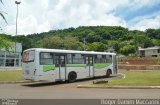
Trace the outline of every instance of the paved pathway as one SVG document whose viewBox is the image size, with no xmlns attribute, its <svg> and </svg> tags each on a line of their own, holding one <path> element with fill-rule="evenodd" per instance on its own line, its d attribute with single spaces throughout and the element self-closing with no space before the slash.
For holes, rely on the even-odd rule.
<svg viewBox="0 0 160 105">
<path fill-rule="evenodd" d="M 92 80 L 83 80 L 73 83 L 34 83 L 8 84 L 0 84 L 0 98 L 7 98 L 30 99 L 97 99 L 112 98 L 126 99 L 130 98 L 131 99 L 139 98 L 144 99 L 148 98 L 160 99 L 160 89 L 106 89 L 88 88 L 77 88 L 77 85 L 80 84 L 92 83 L 94 81 Z M 118 77 L 113 77 L 109 79 L 115 79 Z"/>
</svg>

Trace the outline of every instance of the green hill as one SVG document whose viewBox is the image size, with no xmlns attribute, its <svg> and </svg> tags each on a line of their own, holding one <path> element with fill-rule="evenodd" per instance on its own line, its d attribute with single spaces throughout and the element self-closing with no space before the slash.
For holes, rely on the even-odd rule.
<svg viewBox="0 0 160 105">
<path fill-rule="evenodd" d="M 141 47 L 146 48 L 144 47 L 159 46 L 160 44 L 160 29 L 148 29 L 145 31 L 131 30 L 127 30 L 129 29 L 118 26 L 80 26 L 82 27 L 75 28 L 71 28 L 59 30 L 51 30 L 48 32 L 32 34 L 26 36 L 22 35 L 14 36 L 9 35 L 5 35 L 10 41 L 14 41 L 21 42 L 23 46 L 23 50 L 30 48 L 36 47 L 51 48 L 69 49 L 80 50 L 84 50 L 105 51 L 108 49 L 115 49 L 116 53 L 121 53 L 125 55 L 131 54 L 135 54 L 138 47 Z M 84 44 L 84 40 L 85 42 L 85 47 Z"/>
</svg>

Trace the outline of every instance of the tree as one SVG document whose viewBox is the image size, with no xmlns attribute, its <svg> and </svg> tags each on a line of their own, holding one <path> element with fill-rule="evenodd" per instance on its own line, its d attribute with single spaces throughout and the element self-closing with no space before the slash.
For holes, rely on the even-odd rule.
<svg viewBox="0 0 160 105">
<path fill-rule="evenodd" d="M 41 42 L 43 47 L 46 48 L 59 49 L 63 47 L 62 45 L 62 41 L 60 37 L 56 36 L 52 36 L 50 37 L 46 37 L 41 41 L 43 42 Z"/>
<path fill-rule="evenodd" d="M 98 51 L 102 52 L 107 50 L 108 47 L 106 47 L 108 46 L 100 42 L 94 42 L 90 44 L 88 44 L 87 49 L 87 50 L 92 51 Z"/>
<path fill-rule="evenodd" d="M 143 47 L 141 48 L 156 46 L 160 46 L 160 29 L 147 29 L 145 32 L 136 30 L 132 30 L 132 31 L 122 27 L 114 26 L 80 26 L 82 27 L 74 28 L 62 29 L 56 30 L 52 30 L 48 32 L 38 33 L 33 34 L 25 36 L 13 36 L 3 35 L 7 38 L 12 41 L 21 42 L 23 47 L 23 50 L 29 48 L 35 47 L 54 48 L 58 48 L 78 50 L 83 50 L 84 44 L 83 45 L 84 37 L 86 42 L 86 47 L 85 45 L 86 50 L 103 51 L 107 50 L 107 48 L 114 50 L 118 53 L 120 53 L 120 49 L 121 49 L 121 51 L 124 46 L 129 45 L 135 46 L 135 47 L 138 53 L 138 47 Z"/>
<path fill-rule="evenodd" d="M 124 47 L 120 48 L 121 55 L 122 54 L 126 56 L 130 55 L 128 54 L 132 54 L 136 53 L 136 47 L 133 45 L 125 45 L 127 46 L 122 46 Z"/>
<path fill-rule="evenodd" d="M 108 42 L 108 46 L 111 48 L 113 48 L 117 53 L 119 51 L 120 47 L 120 42 L 119 41 L 111 40 Z"/>
<path fill-rule="evenodd" d="M 23 43 L 22 44 L 22 50 L 25 50 L 26 49 L 35 47 L 33 41 L 32 43 L 32 39 L 29 38 L 24 36 L 25 35 L 20 35 L 18 36 L 14 36 L 12 37 L 12 41 L 17 42 Z"/>
<path fill-rule="evenodd" d="M 83 43 L 78 41 L 80 40 L 76 37 L 65 37 L 64 40 L 64 47 L 65 49 L 76 50 L 82 50 L 83 48 Z"/>
<path fill-rule="evenodd" d="M 155 31 L 157 30 L 153 29 L 146 29 L 146 35 L 151 38 L 156 38 L 156 36 Z"/>
<path fill-rule="evenodd" d="M 9 47 L 11 47 L 11 43 L 4 37 L 0 36 L 0 49 L 5 48 L 7 50 L 9 50 Z M 6 23 L 7 23 L 7 22 L 4 15 L 2 14 L 6 12 L 1 11 L 1 8 L 0 10 L 0 15 Z M 0 0 L 1 3 L 3 4 L 2 0 Z"/>
<path fill-rule="evenodd" d="M 152 42 L 154 46 L 160 46 L 160 40 L 158 39 L 152 39 Z"/>
<path fill-rule="evenodd" d="M 10 50 L 8 49 L 11 48 L 11 44 L 8 40 L 7 38 L 0 36 L 0 50 L 3 48 L 5 48 L 6 51 Z"/>
<path fill-rule="evenodd" d="M 86 39 L 88 43 L 99 42 L 102 38 L 94 32 L 91 32 L 87 35 Z"/>
<path fill-rule="evenodd" d="M 140 35 L 136 34 L 134 38 L 135 45 L 138 47 L 146 48 L 149 47 L 153 46 L 151 38 L 148 37 L 148 36 L 141 34 L 143 35 Z"/>
</svg>

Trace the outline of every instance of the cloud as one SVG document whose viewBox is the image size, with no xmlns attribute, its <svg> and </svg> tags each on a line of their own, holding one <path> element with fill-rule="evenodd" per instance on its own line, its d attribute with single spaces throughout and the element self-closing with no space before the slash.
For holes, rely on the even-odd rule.
<svg viewBox="0 0 160 105">
<path fill-rule="evenodd" d="M 27 34 L 34 33 L 46 32 L 50 30 L 50 26 L 48 21 L 47 20 L 42 22 L 41 22 L 39 25 L 37 20 L 34 16 L 31 15 L 27 16 L 27 17 L 23 19 L 19 19 L 19 24 L 18 24 L 20 32 L 19 30 L 19 33 Z"/>
<path fill-rule="evenodd" d="M 19 19 L 18 26 L 18 33 L 24 34 L 25 35 L 33 33 L 37 33 L 46 32 L 50 30 L 50 25 L 48 21 L 43 22 L 40 24 L 38 24 L 38 22 L 36 18 L 34 16 L 31 15 L 27 16 L 27 17 L 23 19 Z M 10 25 L 6 27 L 5 27 L 7 34 L 15 35 L 16 26 L 14 25 Z"/>
<path fill-rule="evenodd" d="M 25 34 L 38 33 L 46 31 L 48 31 L 51 29 L 60 29 L 72 27 L 85 26 L 92 25 L 90 26 L 103 25 L 108 25 L 110 26 L 115 25 L 122 26 L 126 26 L 126 23 L 120 18 L 116 16 L 115 17 L 113 13 L 119 5 L 123 5 L 129 1 L 127 0 L 123 0 L 123 4 L 122 2 L 117 2 L 117 0 L 108 0 L 106 3 L 106 0 L 100 0 L 102 1 L 94 0 L 57 0 L 57 2 L 54 2 L 50 0 L 21 0 L 21 4 L 19 6 L 18 28 L 18 34 Z M 8 5 L 9 3 L 10 7 L 7 8 L 8 12 L 12 10 L 15 12 L 11 14 L 12 19 L 10 19 L 8 15 L 7 18 L 12 21 L 9 21 L 9 26 L 8 24 L 5 28 L 7 32 L 7 33 L 11 33 L 14 34 L 15 32 L 15 21 L 16 7 L 13 1 L 11 2 L 8 1 L 6 4 Z"/>
<path fill-rule="evenodd" d="M 65 0 L 60 0 L 58 4 L 56 6 L 54 10 L 51 10 L 50 9 L 48 18 L 52 18 L 54 20 L 49 19 L 53 25 L 53 28 L 63 28 L 72 27 L 92 25 L 92 26 L 99 25 L 120 25 L 125 26 L 125 22 L 118 17 L 114 16 L 115 15 L 111 12 L 118 7 L 116 6 L 118 5 L 111 6 L 111 4 L 114 4 L 113 1 L 106 2 L 106 0 L 96 1 L 98 0 L 92 0 L 94 1 L 88 0 L 80 0 L 82 1 L 76 0 L 71 0 L 63 1 Z M 122 4 L 121 1 L 120 4 Z"/>
<path fill-rule="evenodd" d="M 145 19 L 140 20 L 132 26 L 129 28 L 133 30 L 138 30 L 145 31 L 146 29 L 151 28 L 155 29 L 160 28 L 160 22 L 159 24 L 160 20 L 160 15 L 158 16 L 157 16 L 154 18 L 147 18 L 149 19 L 143 18 Z"/>
<path fill-rule="evenodd" d="M 151 8 L 152 10 L 157 3 L 157 6 L 160 2 L 159 0 L 19 0 L 22 2 L 19 6 L 18 27 L 18 34 L 27 34 L 38 33 L 47 31 L 55 29 L 60 29 L 72 27 L 85 26 L 95 26 L 99 25 L 110 26 L 121 26 L 126 27 L 131 29 L 135 29 L 139 28 L 139 29 L 143 30 L 148 27 L 151 28 L 158 27 L 160 23 L 157 22 L 159 19 L 157 12 L 159 10 L 158 8 L 155 12 L 154 10 L 154 17 L 152 11 L 148 12 Z M 4 2 L 5 6 L 3 6 L 4 11 L 8 13 L 6 17 L 8 21 L 7 25 L 2 24 L 4 31 L 7 33 L 15 34 L 15 26 L 16 6 L 14 2 L 16 1 L 12 0 L 5 0 Z M 125 18 L 129 18 L 128 20 Z M 149 16 L 152 15 L 152 17 Z M 143 24 L 146 23 L 148 24 Z"/>
</svg>

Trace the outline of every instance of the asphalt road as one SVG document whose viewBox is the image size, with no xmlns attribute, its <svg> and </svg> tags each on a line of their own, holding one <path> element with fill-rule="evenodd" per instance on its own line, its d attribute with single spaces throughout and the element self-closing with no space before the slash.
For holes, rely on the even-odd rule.
<svg viewBox="0 0 160 105">
<path fill-rule="evenodd" d="M 30 83 L 12 84 L 0 84 L 0 98 L 4 98 L 21 99 L 105 99 L 103 98 L 112 99 L 154 99 L 160 99 L 160 89 L 111 89 L 85 88 L 77 88 L 77 85 L 81 84 L 92 83 L 93 81 L 93 79 L 89 80 L 81 80 L 74 83 L 63 83 L 65 82 L 59 83 Z M 113 77 L 109 79 L 117 79 L 117 77 Z"/>
</svg>

